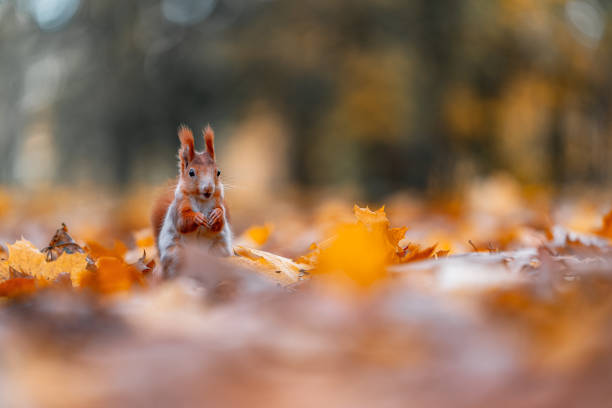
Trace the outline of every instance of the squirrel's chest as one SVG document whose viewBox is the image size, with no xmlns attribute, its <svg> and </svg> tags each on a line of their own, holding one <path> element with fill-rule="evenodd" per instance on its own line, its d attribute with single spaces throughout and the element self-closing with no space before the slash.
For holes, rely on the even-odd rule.
<svg viewBox="0 0 612 408">
<path fill-rule="evenodd" d="M 188 233 L 184 234 L 180 234 L 180 240 L 187 242 L 205 241 L 209 240 L 215 235 L 205 227 L 198 227 L 195 231 Z M 210 213 L 214 207 L 214 203 L 211 199 L 204 202 L 195 199 L 191 199 L 190 203 L 193 210 L 201 213 L 208 217 Z"/>
<path fill-rule="evenodd" d="M 201 201 L 191 197 L 190 202 L 191 206 L 194 211 L 203 213 L 204 215 L 208 216 L 215 206 L 215 204 L 214 200 L 211 200 Z"/>
</svg>

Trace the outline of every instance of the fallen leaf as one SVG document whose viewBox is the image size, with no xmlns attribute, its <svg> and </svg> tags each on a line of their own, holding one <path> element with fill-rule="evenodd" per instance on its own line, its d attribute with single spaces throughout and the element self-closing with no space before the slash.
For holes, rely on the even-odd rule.
<svg viewBox="0 0 612 408">
<path fill-rule="evenodd" d="M 72 238 L 68 233 L 68 227 L 62 222 L 62 226 L 56 231 L 49 244 L 48 247 L 42 249 L 41 252 L 45 253 L 47 261 L 55 261 L 61 254 L 66 253 L 70 254 L 75 253 L 83 253 L 84 251 Z"/>
<path fill-rule="evenodd" d="M 271 224 L 266 224 L 262 226 L 253 226 L 248 229 L 243 235 L 245 239 L 253 243 L 255 246 L 260 247 L 264 245 L 267 241 L 272 232 L 273 228 Z"/>
<path fill-rule="evenodd" d="M 7 260 L 0 260 L 0 281 L 4 280 L 9 279 L 10 275 L 9 267 L 8 262 Z"/>
<path fill-rule="evenodd" d="M 136 247 L 129 250 L 123 255 L 123 259 L 129 264 L 133 264 L 138 263 L 144 251 L 150 259 L 154 259 L 157 255 L 157 248 L 155 243 L 155 239 L 150 228 L 145 228 L 134 233 L 133 236 L 135 241 Z"/>
<path fill-rule="evenodd" d="M 238 245 L 233 249 L 237 256 L 229 259 L 231 261 L 236 262 L 255 270 L 276 281 L 282 284 L 289 284 L 297 282 L 300 278 L 300 272 L 306 270 L 310 269 L 310 266 L 294 262 L 290 259 L 278 255 L 263 251 Z"/>
<path fill-rule="evenodd" d="M 391 243 L 395 246 L 399 247 L 400 242 L 404 237 L 408 229 L 407 227 L 401 227 L 399 228 L 390 228 L 389 231 L 389 236 Z"/>
<path fill-rule="evenodd" d="M 383 206 L 379 210 L 375 211 L 370 210 L 369 207 L 362 208 L 355 204 L 353 208 L 354 214 L 358 221 L 366 225 L 373 226 L 389 227 L 389 221 L 387 217 Z"/>
<path fill-rule="evenodd" d="M 11 298 L 25 295 L 33 293 L 37 290 L 36 280 L 32 278 L 15 278 L 0 282 L 0 297 L 7 297 Z"/>
<path fill-rule="evenodd" d="M 390 222 L 387 217 L 383 207 L 376 211 L 372 211 L 367 207 L 362 209 L 356 205 L 354 207 L 354 214 L 358 221 L 374 234 L 378 234 L 378 239 L 386 246 L 389 253 L 389 260 L 393 263 L 399 262 L 401 257 L 404 253 L 404 249 L 399 246 L 400 241 L 404 238 L 405 234 L 408 229 L 407 227 L 394 228 L 390 228 Z"/>
<path fill-rule="evenodd" d="M 88 286 L 92 287 L 99 292 L 105 294 L 128 291 L 135 285 L 142 286 L 145 284 L 144 278 L 141 273 L 134 265 L 130 265 L 126 263 L 121 259 L 114 257 L 109 257 L 103 256 L 96 261 L 97 271 L 88 278 Z"/>
<path fill-rule="evenodd" d="M 147 257 L 146 251 L 143 251 L 143 254 L 141 258 L 139 258 L 137 262 L 131 265 L 137 269 L 141 274 L 145 275 L 151 273 L 155 267 L 156 263 L 154 259 L 148 260 Z"/>
<path fill-rule="evenodd" d="M 55 280 L 62 273 L 69 273 L 74 287 L 79 286 L 82 275 L 87 269 L 89 264 L 87 255 L 83 253 L 63 253 L 55 261 L 47 261 L 47 256 L 39 251 L 27 240 L 20 240 L 8 246 L 9 255 L 8 260 L 8 266 L 23 274 L 37 278 L 49 280 Z"/>
<path fill-rule="evenodd" d="M 137 247 L 141 249 L 147 249 L 155 246 L 155 239 L 152 232 L 150 228 L 146 228 L 138 231 L 134 233 L 134 237 L 135 241 Z"/>
<path fill-rule="evenodd" d="M 361 223 L 340 226 L 333 241 L 329 247 L 322 249 L 318 257 L 313 274 L 326 275 L 338 282 L 351 282 L 359 287 L 367 287 L 387 276 L 386 266 L 390 264 L 396 253 L 386 240 L 386 231 L 381 230 L 373 231 L 369 230 L 367 226 Z"/>
<path fill-rule="evenodd" d="M 96 260 L 102 257 L 114 257 L 118 258 L 123 259 L 127 251 L 127 247 L 120 241 L 115 241 L 113 248 L 108 248 L 96 242 L 92 241 L 88 241 L 86 245 L 86 249 L 93 259 Z"/>
<path fill-rule="evenodd" d="M 355 205 L 353 209 L 357 222 L 353 224 L 349 223 L 339 226 L 334 237 L 329 239 L 320 245 L 312 244 L 310 253 L 297 259 L 297 261 L 313 266 L 315 274 L 327 275 L 336 280 L 350 282 L 360 287 L 367 287 L 387 276 L 386 267 L 391 264 L 408 261 L 405 249 L 399 246 L 407 231 L 408 227 L 391 228 L 383 206 L 379 210 L 375 211 Z M 408 254 L 410 256 L 428 257 L 433 253 L 434 247 L 430 253 Z"/>
<path fill-rule="evenodd" d="M 603 218 L 602 223 L 602 227 L 598 230 L 596 232 L 598 235 L 606 237 L 612 239 L 612 210 L 606 214 Z"/>
<path fill-rule="evenodd" d="M 450 251 L 451 250 L 439 250 L 435 252 L 434 255 L 435 258 L 447 257 L 449 255 Z"/>
<path fill-rule="evenodd" d="M 419 245 L 410 243 L 405 249 L 405 253 L 400 259 L 400 263 L 405 263 L 417 261 L 429 258 L 433 256 L 437 247 L 437 243 L 429 247 L 422 249 Z M 449 253 L 447 250 L 445 254 Z M 438 252 L 444 252 L 443 250 Z"/>
<path fill-rule="evenodd" d="M 295 261 L 296 263 L 308 265 L 312 267 L 315 265 L 322 249 L 328 248 L 334 241 L 335 237 L 332 237 L 320 243 L 312 243 L 309 248 L 310 252 L 307 254 L 297 258 Z"/>
</svg>

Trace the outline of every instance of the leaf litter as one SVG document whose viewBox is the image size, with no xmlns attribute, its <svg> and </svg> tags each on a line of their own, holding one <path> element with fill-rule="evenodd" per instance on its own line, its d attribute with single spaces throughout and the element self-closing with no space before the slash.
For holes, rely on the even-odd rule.
<svg viewBox="0 0 612 408">
<path fill-rule="evenodd" d="M 155 245 L 150 230 L 127 214 L 112 229 L 93 231 L 74 219 L 59 228 L 46 246 L 37 247 L 31 242 L 46 242 L 40 237 L 10 241 L 0 256 L 0 345 L 11 352 L 3 361 L 0 384 L 16 384 L 28 394 L 13 392 L 0 394 L 0 406 L 90 407 L 129 406 L 345 406 L 489 406 L 503 401 L 508 405 L 569 406 L 606 406 L 607 372 L 612 371 L 612 271 L 611 216 L 602 209 L 599 218 L 555 216 L 554 205 L 530 204 L 528 196 L 498 201 L 494 209 L 481 201 L 484 195 L 476 185 L 466 200 L 448 203 L 390 200 L 393 204 L 374 211 L 366 207 L 333 204 L 279 216 L 254 226 L 243 221 L 231 259 L 208 258 L 194 250 L 187 253 L 184 271 L 174 280 L 158 280 Z M 581 212 L 579 203 L 566 199 L 563 211 Z M 294 230 L 292 238 L 282 234 Z"/>
</svg>

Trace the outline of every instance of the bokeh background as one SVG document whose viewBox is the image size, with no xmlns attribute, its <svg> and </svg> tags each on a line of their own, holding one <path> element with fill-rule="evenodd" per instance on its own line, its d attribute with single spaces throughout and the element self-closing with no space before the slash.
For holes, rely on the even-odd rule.
<svg viewBox="0 0 612 408">
<path fill-rule="evenodd" d="M 148 406 L 297 407 L 609 407 L 612 358 L 612 1 L 581 0 L 0 0 L 0 407 L 93 408 Z M 202 246 L 186 248 L 177 278 L 160 282 L 153 266 L 158 257 L 148 216 L 155 197 L 176 171 L 177 127 L 184 122 L 197 131 L 210 122 L 217 134 L 217 152 L 228 194 L 236 257 L 211 259 Z"/>
<path fill-rule="evenodd" d="M 433 193 L 455 190 L 476 177 L 505 171 L 521 183 L 559 187 L 575 184 L 606 185 L 611 177 L 612 44 L 610 3 L 593 0 L 435 0 L 130 0 L 0 0 L 0 183 L 21 188 L 74 183 L 126 187 L 136 184 L 158 184 L 175 175 L 176 127 L 182 122 L 198 129 L 211 122 L 217 133 L 217 143 L 226 179 L 245 194 L 266 194 L 291 188 L 328 188 L 336 191 L 349 190 L 371 200 L 404 189 Z"/>
</svg>

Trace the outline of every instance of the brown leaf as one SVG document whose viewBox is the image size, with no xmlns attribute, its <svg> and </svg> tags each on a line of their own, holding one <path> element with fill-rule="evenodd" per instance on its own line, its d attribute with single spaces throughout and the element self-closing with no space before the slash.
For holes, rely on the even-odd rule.
<svg viewBox="0 0 612 408">
<path fill-rule="evenodd" d="M 45 253 L 47 261 L 55 261 L 61 254 L 66 253 L 70 254 L 75 253 L 84 253 L 84 251 L 72 238 L 68 233 L 68 228 L 63 222 L 61 228 L 56 231 L 50 242 L 48 247 L 41 249 L 41 252 Z"/>
</svg>

